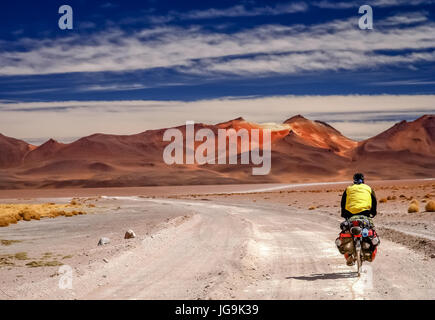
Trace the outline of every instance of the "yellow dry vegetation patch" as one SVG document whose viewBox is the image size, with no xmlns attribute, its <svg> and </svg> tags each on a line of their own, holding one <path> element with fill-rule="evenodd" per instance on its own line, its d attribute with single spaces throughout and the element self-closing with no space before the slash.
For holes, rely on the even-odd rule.
<svg viewBox="0 0 435 320">
<path fill-rule="evenodd" d="M 435 201 L 432 200 L 430 201 L 426 204 L 425 210 L 426 208 L 426 211 L 431 212 L 435 212 Z"/>
<path fill-rule="evenodd" d="M 419 206 L 419 204 L 418 200 L 414 199 L 411 201 L 411 204 L 416 204 L 414 205 Z"/>
<path fill-rule="evenodd" d="M 417 203 L 411 203 L 408 209 L 408 213 L 414 213 L 419 212 L 419 207 Z"/>
<path fill-rule="evenodd" d="M 26 263 L 26 266 L 35 268 L 36 267 L 54 266 L 59 266 L 63 265 L 63 263 L 56 261 L 33 261 Z"/>
<path fill-rule="evenodd" d="M 61 216 L 71 217 L 77 215 L 85 214 L 87 213 L 81 210 L 82 205 L 78 203 L 71 204 L 65 204 L 46 203 L 42 204 L 0 204 L 0 227 L 5 227 L 11 224 L 14 224 L 22 220 L 26 221 L 35 220 L 39 220 L 42 218 L 53 218 Z"/>
</svg>

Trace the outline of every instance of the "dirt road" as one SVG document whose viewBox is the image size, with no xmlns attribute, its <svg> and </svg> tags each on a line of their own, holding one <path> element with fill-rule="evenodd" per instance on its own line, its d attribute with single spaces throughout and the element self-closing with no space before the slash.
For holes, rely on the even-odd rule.
<svg viewBox="0 0 435 320">
<path fill-rule="evenodd" d="M 395 243 L 383 239 L 375 263 L 363 265 L 363 275 L 357 279 L 354 268 L 347 267 L 334 245 L 339 220 L 335 217 L 322 216 L 314 211 L 303 210 L 272 204 L 242 204 L 212 201 L 194 200 L 146 199 L 137 198 L 133 201 L 137 207 L 151 207 L 190 213 L 190 218 L 172 224 L 149 236 L 143 237 L 137 245 L 111 257 L 107 262 L 94 262 L 85 267 L 73 269 L 73 289 L 58 289 L 58 277 L 27 283 L 14 292 L 28 292 L 19 298 L 104 299 L 332 299 L 435 299 L 435 261 Z"/>
</svg>

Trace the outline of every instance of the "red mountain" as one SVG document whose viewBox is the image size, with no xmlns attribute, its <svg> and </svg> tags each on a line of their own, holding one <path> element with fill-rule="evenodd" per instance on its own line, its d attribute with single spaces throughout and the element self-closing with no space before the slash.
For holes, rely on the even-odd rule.
<svg viewBox="0 0 435 320">
<path fill-rule="evenodd" d="M 416 120 L 411 122 L 403 121 L 394 125 L 393 127 L 371 138 L 360 142 L 356 148 L 352 151 L 352 163 L 354 168 L 359 171 L 367 172 L 379 178 L 397 179 L 400 178 L 430 178 L 435 177 L 435 115 L 425 115 Z"/>
<path fill-rule="evenodd" d="M 372 138 L 370 138 L 358 144 L 356 151 L 356 155 L 361 155 L 380 152 L 387 152 L 408 151 L 408 152 L 422 155 L 435 156 L 435 115 L 425 115 L 416 120 L 411 122 L 403 121 L 394 125 L 393 127 Z"/>
<path fill-rule="evenodd" d="M 249 133 L 253 129 L 270 129 L 272 133 L 272 165 L 271 174 L 264 176 L 252 176 L 252 165 L 165 165 L 162 157 L 163 151 L 168 142 L 163 141 L 163 135 L 166 129 L 151 130 L 131 135 L 96 134 L 82 138 L 72 143 L 64 144 L 51 139 L 37 148 L 23 141 L 0 135 L 0 188 L 90 187 L 198 184 L 281 182 L 341 180 L 348 177 L 355 171 L 362 171 L 372 178 L 402 178 L 435 177 L 435 116 L 428 115 L 411 122 L 402 121 L 379 135 L 358 143 L 345 137 L 338 131 L 326 123 L 307 119 L 299 115 L 291 118 L 280 124 L 258 124 L 239 118 L 214 125 L 195 124 L 195 131 L 206 127 L 216 133 L 218 129 L 247 129 Z M 177 128 L 185 135 L 185 125 Z M 196 141 L 195 148 L 202 143 Z M 239 158 L 244 150 L 239 150 Z"/>
<path fill-rule="evenodd" d="M 284 123 L 290 125 L 291 129 L 296 135 L 302 139 L 305 144 L 315 147 L 331 150 L 339 154 L 344 155 L 345 152 L 356 147 L 358 143 L 344 136 L 336 129 L 326 123 L 319 121 L 315 121 L 309 120 L 300 115 L 297 115 L 285 121 Z"/>
<path fill-rule="evenodd" d="M 5 136 L 0 133 L 0 168 L 5 168 L 20 166 L 25 155 L 35 147 L 21 140 L 16 139 Z"/>
<path fill-rule="evenodd" d="M 52 156 L 56 154 L 59 150 L 65 146 L 65 144 L 60 143 L 52 139 L 51 139 L 46 142 L 38 147 L 34 147 L 31 151 L 26 154 L 24 158 L 23 157 L 24 162 L 31 163 L 39 162 L 47 160 Z"/>
</svg>

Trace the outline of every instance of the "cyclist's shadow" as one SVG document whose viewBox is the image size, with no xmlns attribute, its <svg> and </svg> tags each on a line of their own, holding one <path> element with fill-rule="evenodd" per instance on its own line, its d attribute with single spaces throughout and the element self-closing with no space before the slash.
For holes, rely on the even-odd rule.
<svg viewBox="0 0 435 320">
<path fill-rule="evenodd" d="M 327 280 L 351 278 L 356 278 L 358 277 L 357 272 L 339 272 L 335 273 L 326 273 L 314 274 L 307 276 L 291 276 L 285 278 L 287 279 L 303 280 L 307 281 L 326 280 Z"/>
</svg>

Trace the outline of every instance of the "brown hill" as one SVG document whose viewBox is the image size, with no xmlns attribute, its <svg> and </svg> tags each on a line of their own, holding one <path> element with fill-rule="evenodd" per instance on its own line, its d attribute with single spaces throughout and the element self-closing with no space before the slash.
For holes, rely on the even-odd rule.
<svg viewBox="0 0 435 320">
<path fill-rule="evenodd" d="M 316 176 L 318 180 L 324 180 L 332 177 L 336 177 L 340 175 L 340 171 L 347 166 L 350 160 L 338 154 L 331 148 L 320 147 L 315 143 L 311 144 L 307 143 L 306 136 L 299 136 L 292 130 L 285 138 L 276 143 L 272 160 L 273 173 L 278 176 L 287 176 L 287 179 L 294 180 L 303 177 L 307 178 L 311 176 Z"/>
<path fill-rule="evenodd" d="M 352 151 L 352 168 L 357 171 L 367 172 L 368 174 L 378 178 L 396 179 L 401 178 L 431 178 L 435 177 L 435 115 L 425 115 L 414 121 L 409 122 L 405 121 L 401 121 L 389 129 L 371 138 L 360 142 L 356 148 Z"/>
<path fill-rule="evenodd" d="M 292 131 L 304 141 L 301 142 L 311 146 L 325 149 L 329 149 L 339 154 L 344 155 L 347 151 L 356 147 L 358 143 L 344 136 L 336 129 L 326 123 L 319 121 L 314 121 L 307 119 L 300 115 L 298 115 L 288 119 L 283 123 L 290 125 Z"/>
<path fill-rule="evenodd" d="M 220 129 L 247 129 L 250 134 L 252 129 L 270 129 L 272 133 L 272 165 L 271 174 L 264 176 L 252 176 L 252 165 L 165 165 L 162 157 L 163 151 L 168 142 L 163 141 L 163 135 L 166 129 L 150 130 L 138 134 L 128 135 L 93 134 L 68 144 L 63 144 L 51 139 L 39 147 L 32 146 L 23 141 L 0 135 L 0 188 L 93 187 L 109 187 L 156 185 L 207 184 L 318 181 L 342 180 L 352 175 L 354 171 L 362 171 L 372 178 L 402 178 L 435 177 L 435 116 L 428 115 L 411 122 L 401 122 L 377 136 L 358 143 L 345 137 L 338 131 L 324 122 L 310 120 L 300 116 L 293 117 L 280 124 L 258 124 L 239 118 L 214 125 L 195 124 L 195 131 L 204 128 L 209 128 L 215 133 Z M 185 135 L 185 125 L 177 127 Z M 246 151 L 239 148 L 238 159 Z M 201 143 L 196 141 L 195 148 Z"/>
<path fill-rule="evenodd" d="M 16 139 L 9 137 L 0 134 L 0 168 L 4 168 L 15 167 L 21 165 L 23 159 L 26 154 L 35 147 L 21 140 Z"/>
<path fill-rule="evenodd" d="M 34 163 L 48 160 L 49 159 L 65 146 L 65 144 L 60 143 L 52 139 L 49 139 L 48 141 L 38 147 L 34 147 L 31 151 L 26 154 L 24 158 L 23 157 L 24 162 L 30 163 Z"/>
<path fill-rule="evenodd" d="M 394 126 L 378 135 L 361 142 L 355 150 L 357 155 L 366 155 L 372 153 L 396 151 L 408 151 L 412 153 L 423 155 L 435 156 L 435 115 L 425 115 L 412 122 L 402 121 L 394 125 Z"/>
</svg>

